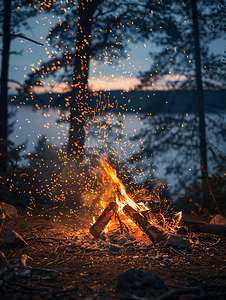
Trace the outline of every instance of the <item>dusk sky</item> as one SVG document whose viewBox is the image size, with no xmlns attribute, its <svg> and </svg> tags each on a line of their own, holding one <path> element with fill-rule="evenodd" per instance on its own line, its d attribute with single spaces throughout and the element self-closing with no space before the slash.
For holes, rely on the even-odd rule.
<svg viewBox="0 0 226 300">
<path fill-rule="evenodd" d="M 146 70 L 149 68 L 151 61 L 148 53 L 150 50 L 151 46 L 150 42 L 134 44 L 129 39 L 127 49 L 125 50 L 127 54 L 127 59 L 118 60 L 118 64 L 108 65 L 103 62 L 99 62 L 96 60 L 91 60 L 89 75 L 90 84 L 95 90 L 100 89 L 126 89 L 138 83 L 136 77 L 141 70 Z M 49 53 L 53 50 L 52 48 L 47 46 L 46 39 L 49 29 L 57 20 L 57 18 L 50 14 L 45 14 L 44 17 L 36 17 L 28 20 L 32 30 L 21 32 L 26 36 L 39 42 L 44 44 L 44 46 L 39 46 L 23 39 L 18 38 L 14 40 L 11 45 L 11 51 L 23 51 L 21 55 L 11 55 L 10 60 L 10 69 L 9 78 L 21 82 L 25 79 L 28 73 L 32 72 L 32 68 L 38 67 L 40 63 L 48 60 Z M 10 83 L 10 87 L 15 85 L 13 84 Z"/>
<path fill-rule="evenodd" d="M 110 65 L 96 60 L 91 61 L 89 73 L 89 79 L 90 87 L 95 90 L 123 89 L 126 90 L 138 83 L 137 76 L 141 70 L 144 71 L 149 69 L 151 62 L 151 58 L 148 54 L 153 46 L 150 42 L 140 43 L 132 43 L 131 40 L 133 38 L 131 34 L 131 38 L 128 42 L 128 46 L 125 51 L 126 51 L 127 59 L 118 59 L 118 63 Z M 31 30 L 20 32 L 23 34 L 32 39 L 44 44 L 44 46 L 39 46 L 23 39 L 17 38 L 12 41 L 11 47 L 11 51 L 22 51 L 22 55 L 11 55 L 10 60 L 10 66 L 9 79 L 19 81 L 21 84 L 29 73 L 43 62 L 47 61 L 49 55 L 53 49 L 47 46 L 46 39 L 49 29 L 52 26 L 56 23 L 57 17 L 52 14 L 39 14 L 41 15 L 28 20 Z M 216 52 L 223 56 L 223 54 L 226 49 L 226 34 L 224 39 L 212 45 L 211 48 Z M 54 91 L 61 92 L 63 91 L 64 85 L 60 86 L 58 84 Z M 19 85 L 10 83 L 10 94 L 14 93 L 14 87 Z M 154 89 L 161 89 L 162 87 L 153 86 Z M 55 83 L 49 80 L 49 83 Z"/>
</svg>

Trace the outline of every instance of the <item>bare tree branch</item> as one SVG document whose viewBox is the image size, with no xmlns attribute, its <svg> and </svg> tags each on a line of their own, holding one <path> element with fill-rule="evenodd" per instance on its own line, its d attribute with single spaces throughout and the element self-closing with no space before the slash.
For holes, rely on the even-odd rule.
<svg viewBox="0 0 226 300">
<path fill-rule="evenodd" d="M 11 34 L 8 36 L 13 37 L 21 37 L 19 38 L 25 39 L 29 41 L 39 45 L 43 46 L 45 45 L 34 40 L 20 34 Z M 5 34 L 1 33 L 0 32 L 0 36 L 5 36 Z"/>
</svg>

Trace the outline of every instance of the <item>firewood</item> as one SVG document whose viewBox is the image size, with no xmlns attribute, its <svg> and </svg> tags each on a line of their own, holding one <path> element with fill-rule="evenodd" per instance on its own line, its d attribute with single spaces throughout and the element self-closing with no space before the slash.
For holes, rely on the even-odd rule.
<svg viewBox="0 0 226 300">
<path fill-rule="evenodd" d="M 118 206 L 115 202 L 111 202 L 105 209 L 101 215 L 99 217 L 96 222 L 92 225 L 90 229 L 90 233 L 96 238 L 99 238 L 101 234 L 101 233 L 108 223 L 114 214 L 117 212 Z"/>
<path fill-rule="evenodd" d="M 16 232 L 12 230 L 10 230 L 6 232 L 4 236 L 4 243 L 10 246 L 16 247 L 16 246 L 20 245 L 25 247 L 28 246 L 27 242 Z"/>
<path fill-rule="evenodd" d="M 155 227 L 148 222 L 144 217 L 130 206 L 129 205 L 125 205 L 123 209 L 124 213 L 130 217 L 133 221 L 135 223 L 143 230 L 154 244 L 156 244 L 164 240 L 165 238 L 161 231 L 160 231 Z"/>
<path fill-rule="evenodd" d="M 181 222 L 181 223 L 187 227 L 189 228 L 187 229 L 193 230 L 200 233 L 200 232 L 205 233 L 209 233 L 213 234 L 222 235 L 226 236 L 226 225 L 218 225 L 206 223 L 202 221 L 192 220 L 189 220 L 188 217 L 182 217 Z"/>
</svg>

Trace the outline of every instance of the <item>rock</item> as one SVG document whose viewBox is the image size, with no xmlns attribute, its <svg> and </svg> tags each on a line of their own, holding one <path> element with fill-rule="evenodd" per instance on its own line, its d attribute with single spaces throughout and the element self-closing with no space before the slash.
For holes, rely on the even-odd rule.
<svg viewBox="0 0 226 300">
<path fill-rule="evenodd" d="M 7 217 L 11 218 L 15 218 L 19 216 L 18 215 L 16 208 L 12 205 L 8 204 L 4 202 L 0 202 L 0 211 L 3 211 Z"/>
<path fill-rule="evenodd" d="M 183 239 L 178 236 L 170 235 L 172 236 L 170 236 L 166 239 L 165 240 L 163 244 L 164 246 L 168 245 L 173 246 L 182 247 L 180 248 L 185 248 L 190 246 L 190 244 L 189 240 L 185 239 Z"/>
<path fill-rule="evenodd" d="M 122 245 L 126 243 L 127 241 L 128 240 L 124 237 L 120 237 L 119 239 L 118 237 L 117 244 Z"/>
<path fill-rule="evenodd" d="M 106 237 L 104 232 L 103 232 L 100 237 L 100 238 L 102 241 L 106 241 Z"/>
<path fill-rule="evenodd" d="M 121 247 L 115 245 L 111 245 L 109 249 L 109 251 L 113 252 L 117 252 L 117 253 L 121 251 Z"/>
<path fill-rule="evenodd" d="M 131 295 L 131 294 L 137 297 L 148 297 L 146 298 L 156 297 L 161 295 L 167 292 L 169 289 L 162 278 L 158 276 L 153 275 L 152 273 L 132 268 L 128 269 L 119 275 L 117 283 L 117 290 L 122 293 L 126 293 Z"/>
<path fill-rule="evenodd" d="M 8 230 L 10 231 L 5 232 L 4 239 L 4 243 L 10 246 L 16 247 L 17 246 L 21 244 L 21 246 L 25 247 L 28 246 L 27 242 L 16 232 L 12 230 Z"/>
<path fill-rule="evenodd" d="M 226 225 L 226 218 L 220 214 L 216 214 L 212 219 L 210 222 L 210 224 L 221 225 Z"/>
</svg>

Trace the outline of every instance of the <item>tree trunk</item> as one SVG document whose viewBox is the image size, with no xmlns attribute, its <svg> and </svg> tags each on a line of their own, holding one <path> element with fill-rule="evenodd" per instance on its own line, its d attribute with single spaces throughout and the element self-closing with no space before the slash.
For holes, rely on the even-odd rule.
<svg viewBox="0 0 226 300">
<path fill-rule="evenodd" d="M 68 157 L 74 160 L 77 165 L 82 162 L 84 154 L 85 132 L 85 125 L 87 114 L 89 113 L 88 92 L 88 73 L 90 57 L 90 42 L 92 22 L 92 17 L 95 10 L 100 1 L 101 0 L 87 0 L 89 1 L 80 0 L 78 10 L 77 38 L 76 45 L 76 51 L 74 67 L 73 85 L 73 89 L 71 101 L 71 109 L 69 138 L 68 149 Z"/>
<path fill-rule="evenodd" d="M 0 168 L 5 172 L 7 168 L 7 113 L 8 115 L 7 106 L 7 101 L 8 89 L 7 85 L 8 77 L 9 62 L 10 40 L 10 25 L 11 7 L 10 9 L 11 4 L 11 0 L 4 0 L 4 16 L 3 31 L 4 35 L 3 40 L 3 49 L 2 53 L 1 72 L 1 84 L 0 107 Z"/>
<path fill-rule="evenodd" d="M 199 130 L 200 143 L 201 163 L 202 180 L 203 196 L 203 207 L 211 209 L 211 203 L 208 190 L 207 181 L 208 172 L 207 165 L 206 143 L 205 120 L 204 106 L 203 93 L 203 88 L 201 70 L 201 61 L 199 35 L 198 20 L 197 11 L 196 0 L 192 0 L 193 23 L 194 36 L 195 40 L 195 53 L 196 73 L 197 95 L 198 100 Z"/>
</svg>

